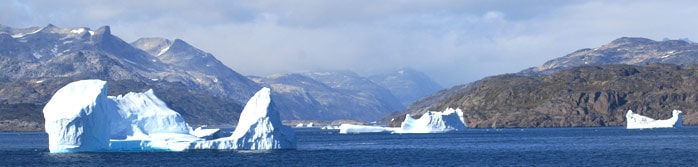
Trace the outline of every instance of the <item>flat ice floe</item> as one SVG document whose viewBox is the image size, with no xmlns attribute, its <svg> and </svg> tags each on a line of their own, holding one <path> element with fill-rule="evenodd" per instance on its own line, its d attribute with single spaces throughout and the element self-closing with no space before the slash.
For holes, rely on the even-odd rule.
<svg viewBox="0 0 698 167">
<path fill-rule="evenodd" d="M 49 138 L 49 149 L 51 153 L 92 152 L 127 151 L 181 151 L 193 149 L 296 149 L 296 143 L 295 134 L 291 128 L 283 125 L 269 95 L 269 88 L 263 88 L 252 97 L 243 110 L 237 127 L 230 137 L 215 139 L 218 129 L 206 129 L 198 128 L 194 131 L 178 113 L 168 108 L 164 102 L 157 98 L 152 90 L 141 93 L 130 93 L 118 96 L 107 96 L 107 86 L 105 81 L 97 80 L 81 80 L 69 84 L 58 90 L 44 108 L 45 128 Z"/>
<path fill-rule="evenodd" d="M 682 127 L 682 111 L 678 110 L 672 110 L 672 117 L 666 120 L 656 120 L 648 117 L 633 113 L 630 109 L 626 114 L 626 129 L 638 129 L 661 128 L 673 128 Z"/>
</svg>

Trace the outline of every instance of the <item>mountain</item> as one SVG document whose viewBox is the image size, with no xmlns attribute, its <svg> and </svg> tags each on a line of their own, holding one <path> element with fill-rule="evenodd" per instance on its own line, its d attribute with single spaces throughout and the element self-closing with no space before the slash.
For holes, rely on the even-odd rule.
<svg viewBox="0 0 698 167">
<path fill-rule="evenodd" d="M 16 28 L 0 25 L 0 87 L 0 91 L 4 94 L 0 99 L 0 123 L 13 124 L 42 125 L 44 120 L 37 116 L 49 98 L 57 89 L 70 82 L 81 79 L 99 79 L 109 81 L 110 93 L 140 92 L 152 88 L 159 97 L 191 123 L 196 124 L 210 123 L 215 124 L 234 124 L 237 116 L 243 104 L 260 86 L 243 76 L 226 67 L 211 55 L 197 49 L 183 41 L 162 42 L 142 41 L 133 43 L 135 45 L 149 43 L 159 44 L 170 48 L 161 55 L 155 56 L 146 51 L 127 43 L 112 34 L 108 25 L 95 30 L 87 28 L 60 28 L 53 25 L 42 27 Z"/>
<path fill-rule="evenodd" d="M 632 38 L 622 37 L 598 48 L 579 50 L 560 58 L 550 60 L 541 66 L 526 69 L 518 73 L 488 77 L 475 82 L 446 89 L 425 97 L 409 106 L 405 111 L 393 117 L 392 127 L 398 125 L 404 114 L 420 115 L 430 110 L 438 111 L 450 107 L 461 107 L 465 113 L 469 127 L 565 127 L 588 126 L 621 126 L 624 120 L 623 113 L 630 109 L 644 115 L 660 119 L 667 118 L 673 109 L 695 108 L 696 100 L 692 91 L 697 81 L 691 78 L 696 63 L 698 45 L 682 40 L 673 40 L 657 41 L 641 38 Z M 684 122 L 688 124 L 695 124 L 696 114 L 687 110 Z"/>
<path fill-rule="evenodd" d="M 618 64 L 641 65 L 656 63 L 673 64 L 698 64 L 698 49 L 698 44 L 683 40 L 673 40 L 655 41 L 650 39 L 633 37 L 622 37 L 598 48 L 588 48 L 579 50 L 565 56 L 551 60 L 538 67 L 533 67 L 522 71 L 521 73 L 530 75 L 545 74 L 561 70 L 582 66 L 587 66 L 613 64 Z"/>
<path fill-rule="evenodd" d="M 142 38 L 130 44 L 134 47 L 145 51 L 150 55 L 157 58 L 163 63 L 177 67 L 175 72 L 184 73 L 192 76 L 196 79 L 193 80 L 179 76 L 169 76 L 161 79 L 171 82 L 185 82 L 189 86 L 197 87 L 208 90 L 222 96 L 226 96 L 241 103 L 245 102 L 249 97 L 252 94 L 261 87 L 246 77 L 234 71 L 215 58 L 212 54 L 200 50 L 180 39 L 176 39 L 173 41 L 161 38 Z"/>
<path fill-rule="evenodd" d="M 646 66 L 622 65 L 583 66 L 560 71 L 542 76 L 527 76 L 508 74 L 491 77 L 474 83 L 471 90 L 455 93 L 438 101 L 437 105 L 431 106 L 430 110 L 438 110 L 442 108 L 455 107 L 463 109 L 466 121 L 469 127 L 490 128 L 541 127 L 578 127 L 601 126 L 621 126 L 625 124 L 625 113 L 629 110 L 658 119 L 666 119 L 670 117 L 673 109 L 687 110 L 684 120 L 686 124 L 698 124 L 698 113 L 689 110 L 698 107 L 697 79 L 698 65 L 651 64 Z M 401 122 L 398 116 L 392 125 Z"/>
<path fill-rule="evenodd" d="M 368 77 L 371 81 L 383 87 L 388 89 L 400 102 L 403 106 L 407 106 L 412 103 L 427 95 L 434 93 L 443 88 L 429 77 L 423 73 L 410 68 L 402 68 L 398 70 L 393 72 L 373 75 Z"/>
<path fill-rule="evenodd" d="M 328 121 L 342 119 L 352 119 L 364 121 L 374 121 L 391 112 L 400 111 L 402 107 L 397 99 L 386 89 L 355 73 L 347 71 L 332 71 L 330 72 L 310 72 L 298 74 L 278 74 L 265 77 L 249 77 L 258 83 L 271 88 L 272 92 L 272 96 L 279 100 L 274 101 L 277 106 L 286 110 L 280 114 L 285 119 L 308 119 Z"/>
<path fill-rule="evenodd" d="M 180 39 L 144 38 L 128 43 L 116 36 L 112 35 L 110 27 L 104 26 L 95 30 L 85 27 L 63 28 L 52 25 L 41 27 L 17 28 L 0 25 L 0 93 L 5 96 L 0 96 L 0 130 L 43 130 L 42 108 L 56 90 L 73 81 L 85 79 L 98 79 L 107 81 L 109 89 L 108 95 L 124 94 L 128 92 L 142 92 L 152 88 L 155 94 L 171 108 L 179 113 L 191 124 L 235 124 L 243 105 L 253 93 L 263 86 L 271 87 L 273 96 L 284 119 L 311 120 L 324 120 L 351 119 L 365 121 L 375 121 L 389 113 L 399 111 L 405 108 L 401 103 L 402 96 L 414 99 L 414 93 L 420 91 L 409 89 L 429 89 L 430 80 L 422 74 L 413 70 L 405 69 L 400 73 L 372 76 L 373 81 L 349 71 L 312 72 L 296 74 L 273 75 L 266 77 L 245 77 L 226 66 L 211 54 L 201 50 Z M 401 95 L 400 99 L 393 94 Z"/>
<path fill-rule="evenodd" d="M 301 74 L 323 83 L 326 85 L 343 93 L 353 94 L 353 96 L 361 100 L 353 102 L 365 106 L 372 105 L 376 106 L 371 110 L 378 112 L 387 113 L 401 110 L 405 107 L 401 105 L 399 100 L 387 89 L 373 82 L 369 79 L 350 71 L 319 71 L 314 72 L 308 72 Z M 377 119 L 383 116 L 376 116 Z"/>
</svg>

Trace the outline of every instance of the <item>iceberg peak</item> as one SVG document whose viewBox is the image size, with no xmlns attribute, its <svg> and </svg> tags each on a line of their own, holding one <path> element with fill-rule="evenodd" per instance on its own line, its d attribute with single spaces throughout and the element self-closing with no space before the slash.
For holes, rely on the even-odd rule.
<svg viewBox="0 0 698 167">
<path fill-rule="evenodd" d="M 230 137 L 198 142 L 194 143 L 191 149 L 231 149 L 254 150 L 283 149 L 296 149 L 296 142 L 295 134 L 292 128 L 282 124 L 279 114 L 270 95 L 270 88 L 264 87 L 252 96 L 245 106 L 241 114 L 236 128 Z"/>
</svg>

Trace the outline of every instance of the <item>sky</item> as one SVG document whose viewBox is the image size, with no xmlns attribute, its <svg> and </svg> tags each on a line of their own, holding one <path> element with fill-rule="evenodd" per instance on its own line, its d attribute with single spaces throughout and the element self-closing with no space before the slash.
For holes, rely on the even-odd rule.
<svg viewBox="0 0 698 167">
<path fill-rule="evenodd" d="M 317 0 L 283 1 L 252 0 L 248 1 L 220 0 L 192 1 L 178 0 L 131 0 L 109 1 L 79 0 L 61 1 L 27 0 L 0 0 L 0 24 L 17 28 L 40 26 L 51 24 L 61 27 L 87 27 L 93 29 L 106 25 L 110 26 L 112 33 L 130 43 L 142 37 L 158 37 L 184 40 L 196 47 L 210 53 L 234 70 L 244 75 L 266 76 L 271 74 L 326 70 L 351 70 L 363 75 L 388 72 L 405 66 L 423 72 L 445 87 L 467 83 L 489 76 L 517 72 L 530 67 L 542 65 L 548 60 L 564 56 L 578 49 L 599 47 L 621 37 L 643 37 L 655 40 L 680 39 L 698 40 L 698 1 L 615 0 L 611 1 L 545 0 L 366 0 Z"/>
</svg>

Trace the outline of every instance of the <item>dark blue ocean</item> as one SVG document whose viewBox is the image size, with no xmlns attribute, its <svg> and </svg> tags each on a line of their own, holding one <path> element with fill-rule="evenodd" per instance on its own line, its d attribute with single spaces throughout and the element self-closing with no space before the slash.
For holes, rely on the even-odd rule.
<svg viewBox="0 0 698 167">
<path fill-rule="evenodd" d="M 698 165 L 698 127 L 687 127 L 676 129 L 663 129 L 629 130 L 619 127 L 607 127 L 605 128 L 555 128 L 533 129 L 471 129 L 456 133 L 434 134 L 357 134 L 341 135 L 334 131 L 325 131 L 318 129 L 296 129 L 298 144 L 298 150 L 260 151 L 210 151 L 98 153 L 54 154 L 48 153 L 47 144 L 47 134 L 39 132 L 0 132 L 0 166 L 195 166 L 201 167 L 206 166 L 694 166 Z"/>
</svg>

